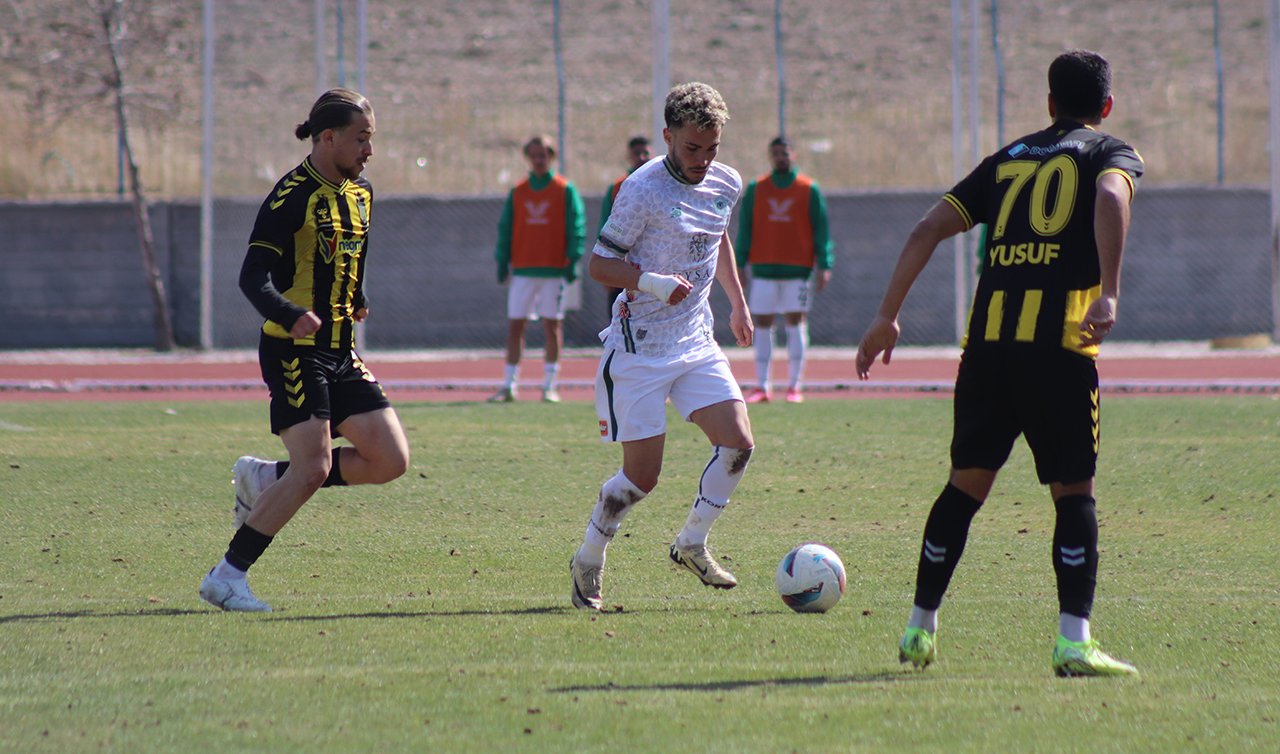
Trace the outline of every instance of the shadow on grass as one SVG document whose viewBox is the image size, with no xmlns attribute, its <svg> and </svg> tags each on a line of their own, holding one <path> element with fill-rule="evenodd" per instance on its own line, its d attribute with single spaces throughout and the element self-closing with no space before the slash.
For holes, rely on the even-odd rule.
<svg viewBox="0 0 1280 754">
<path fill-rule="evenodd" d="M 812 687 L 821 686 L 911 681 L 923 678 L 923 674 L 886 671 L 874 673 L 834 676 L 815 676 L 746 680 L 733 680 L 702 682 L 643 684 L 617 684 L 613 683 L 557 687 L 549 689 L 552 693 L 617 692 L 676 691 L 711 692 L 770 687 L 779 688 L 798 686 Z"/>
<path fill-rule="evenodd" d="M 301 615 L 295 616 L 273 615 L 266 620 L 286 622 L 329 621 L 351 619 L 420 618 L 442 618 L 488 616 L 558 615 L 577 611 L 572 608 L 544 606 L 516 609 L 498 610 L 418 611 L 380 611 L 355 613 L 317 615 Z"/>
<path fill-rule="evenodd" d="M 28 614 L 0 615 L 0 624 L 12 622 L 34 622 L 48 620 L 91 618 L 153 617 L 165 617 L 209 614 L 209 610 L 198 610 L 167 608 L 159 609 L 141 609 L 130 611 L 102 612 L 86 611 L 64 611 L 39 614 Z"/>
</svg>

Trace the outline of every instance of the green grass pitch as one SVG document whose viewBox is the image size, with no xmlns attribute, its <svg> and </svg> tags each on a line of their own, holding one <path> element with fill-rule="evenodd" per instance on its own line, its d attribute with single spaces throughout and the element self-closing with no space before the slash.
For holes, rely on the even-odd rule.
<svg viewBox="0 0 1280 754">
<path fill-rule="evenodd" d="M 265 405 L 257 402 L 15 403 L 0 405 L 0 751 L 546 751 L 942 751 L 1271 752 L 1280 736 L 1279 672 L 1280 401 L 1265 396 L 1193 397 L 1105 397 L 1099 491 L 1102 561 L 1093 632 L 1107 651 L 1140 667 L 1141 679 L 1056 679 L 1049 663 L 1057 616 L 1050 551 L 1053 510 L 1021 443 L 979 517 L 941 615 L 940 662 L 921 674 L 898 666 L 895 646 L 909 609 L 921 527 L 946 474 L 951 405 L 946 399 L 825 401 L 752 407 L 758 447 L 745 480 L 711 538 L 742 584 L 728 593 L 708 589 L 667 562 L 666 547 L 682 523 L 709 451 L 697 429 L 672 417 L 663 482 L 631 515 L 611 549 L 605 580 L 606 615 L 571 609 L 567 567 L 599 487 L 620 463 L 620 449 L 598 443 L 591 406 L 400 404 L 415 458 L 407 477 L 385 486 L 323 490 L 282 533 L 250 575 L 254 588 L 277 612 L 259 615 L 222 614 L 197 599 L 198 580 L 221 555 L 230 536 L 230 464 L 243 453 L 277 457 L 281 446 L 267 431 Z M 841 554 L 850 575 L 845 599 L 825 615 L 794 615 L 773 592 L 773 569 L 790 546 L 820 539 Z"/>
</svg>

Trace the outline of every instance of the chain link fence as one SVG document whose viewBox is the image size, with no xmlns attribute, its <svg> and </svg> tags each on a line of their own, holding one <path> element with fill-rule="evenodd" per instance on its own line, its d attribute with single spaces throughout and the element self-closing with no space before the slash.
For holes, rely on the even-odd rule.
<svg viewBox="0 0 1280 754">
<path fill-rule="evenodd" d="M 1100 50 L 1114 63 L 1117 107 L 1105 128 L 1138 146 L 1149 172 L 1135 205 L 1121 322 L 1114 337 L 1140 340 L 1214 337 L 1271 331 L 1267 181 L 1266 8 L 1250 0 L 1222 0 L 1218 7 L 1224 87 L 1215 86 L 1214 2 L 1028 0 L 1016 4 L 986 0 L 979 4 L 979 146 L 983 153 L 996 149 L 996 104 L 1002 103 L 1005 140 L 1045 125 L 1045 69 L 1051 56 L 1071 46 Z M 814 176 L 828 193 L 837 258 L 835 282 L 815 303 L 811 331 L 815 344 L 853 344 L 874 308 L 905 233 L 953 179 L 950 15 L 946 4 L 925 0 L 848 4 L 840 0 L 669 2 L 671 79 L 708 81 L 722 91 L 732 112 L 720 158 L 749 179 L 768 170 L 766 143 L 781 129 L 775 45 L 780 30 L 785 61 L 786 129 L 797 148 L 799 169 Z M 379 131 L 368 175 L 376 190 L 369 287 L 373 307 L 365 342 L 375 347 L 500 347 L 505 332 L 504 291 L 494 278 L 492 252 L 503 195 L 526 171 L 518 146 L 532 134 L 557 130 L 557 73 L 551 2 L 385 0 L 366 4 L 365 90 L 377 109 Z M 317 95 L 321 67 L 328 85 L 357 86 L 357 3 L 352 0 L 215 0 L 214 8 L 213 187 L 213 346 L 240 346 L 251 341 L 259 319 L 234 285 L 257 206 L 274 182 L 307 153 L 291 133 Z M 588 201 L 588 243 L 595 235 L 601 193 L 623 172 L 626 140 L 651 131 L 652 4 L 649 0 L 560 3 L 560 44 L 565 76 L 564 168 Z M 200 1 L 178 0 L 166 12 L 187 15 L 181 44 L 166 39 L 171 68 L 125 68 L 135 81 L 172 78 L 169 117 L 150 112 L 137 134 L 145 184 L 170 212 L 162 239 L 180 339 L 192 346 L 188 314 L 197 309 L 199 208 L 185 198 L 199 194 Z M 134 284 L 118 268 L 138 263 L 135 247 L 127 232 L 87 247 L 55 223 L 38 229 L 5 219 L 12 242 L 0 254 L 38 254 L 37 269 L 6 276 L 0 287 L 18 290 L 26 306 L 6 314 L 21 327 L 0 338 L 0 348 L 37 337 L 48 314 L 83 289 L 136 306 L 140 322 L 149 322 L 141 273 Z M 23 177 L 21 197 L 41 196 L 41 180 L 57 181 L 46 193 L 67 196 L 111 194 L 115 187 L 110 129 L 53 129 L 38 136 L 46 169 Z M 904 343 L 955 342 L 951 250 L 942 248 L 904 310 Z M 587 346 L 604 322 L 606 306 L 598 284 L 581 281 L 581 307 L 566 319 L 568 342 Z M 59 0 L 35 5 L 70 19 L 81 4 Z M 0 162 L 0 192 L 17 198 L 4 176 L 30 170 Z M 1215 188 L 1220 125 L 1225 183 L 1235 188 Z M 115 270 L 106 291 L 94 263 Z M 995 92 L 997 62 L 1006 87 Z M 0 65 L 15 80 L 12 60 Z"/>
</svg>

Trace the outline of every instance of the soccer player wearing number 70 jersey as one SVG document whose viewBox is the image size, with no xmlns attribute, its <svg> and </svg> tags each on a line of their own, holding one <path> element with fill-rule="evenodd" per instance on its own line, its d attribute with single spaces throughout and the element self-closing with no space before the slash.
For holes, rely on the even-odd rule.
<svg viewBox="0 0 1280 754">
<path fill-rule="evenodd" d="M 1145 167 L 1134 148 L 1096 129 L 1113 108 L 1109 63 L 1097 53 L 1078 50 L 1059 55 L 1048 68 L 1050 128 L 1022 137 L 987 158 L 938 202 L 914 228 L 903 248 L 876 317 L 863 335 L 856 358 L 857 375 L 864 380 L 878 355 L 888 364 L 899 333 L 897 316 L 910 287 L 940 242 L 983 222 L 990 228 L 955 387 L 950 477 L 926 521 L 918 564 L 914 607 L 899 646 L 899 660 L 924 668 L 936 658 L 937 611 L 966 543 L 970 523 L 988 495 L 1018 436 L 1024 435 L 1033 455 L 1040 483 L 1048 485 L 1057 512 L 1051 556 L 1057 580 L 1060 621 L 1051 665 L 1058 676 L 1137 675 L 1137 669 L 1102 652 L 1091 637 L 1089 622 L 1099 569 L 1094 484 L 1099 445 L 1098 347 L 1115 323 L 1121 264 L 1132 196 Z"/>
</svg>

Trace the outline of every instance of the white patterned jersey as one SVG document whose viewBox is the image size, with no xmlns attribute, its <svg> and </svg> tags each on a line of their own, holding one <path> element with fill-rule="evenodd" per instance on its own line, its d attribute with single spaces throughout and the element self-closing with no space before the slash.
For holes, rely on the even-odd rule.
<svg viewBox="0 0 1280 754">
<path fill-rule="evenodd" d="M 721 242 L 742 189 L 741 175 L 731 167 L 713 161 L 702 181 L 693 185 L 677 177 L 663 156 L 641 166 L 624 181 L 592 253 L 605 257 L 623 259 L 644 272 L 682 276 L 694 286 L 688 298 L 672 306 L 643 291 L 629 290 L 615 303 L 612 321 L 599 335 L 606 347 L 653 357 L 694 356 L 718 347 L 714 339 L 714 322 L 709 300 Z"/>
</svg>

